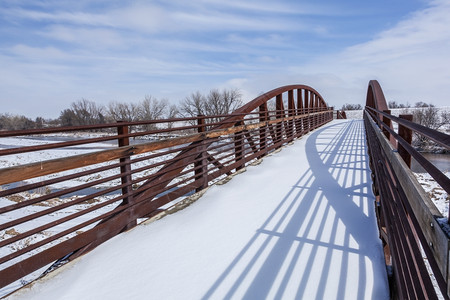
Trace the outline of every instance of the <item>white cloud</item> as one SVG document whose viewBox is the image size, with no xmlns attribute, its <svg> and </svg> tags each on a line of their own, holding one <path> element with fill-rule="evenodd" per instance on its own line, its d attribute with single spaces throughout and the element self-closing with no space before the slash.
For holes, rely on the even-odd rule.
<svg viewBox="0 0 450 300">
<path fill-rule="evenodd" d="M 40 21 L 62 22 L 66 23 L 82 25 L 103 26 L 111 26 L 110 21 L 106 17 L 102 15 L 89 13 L 79 12 L 67 12 L 63 11 L 51 12 L 46 12 L 26 9 L 18 8 L 13 8 L 15 9 L 3 10 L 2 13 L 12 19 L 27 19 L 31 20 Z"/>
<path fill-rule="evenodd" d="M 419 101 L 432 102 L 436 105 L 448 105 L 450 90 L 450 55 L 450 17 L 450 1 L 434 1 L 427 9 L 419 11 L 400 21 L 391 29 L 381 32 L 370 41 L 349 47 L 341 53 L 319 57 L 310 63 L 290 68 L 291 77 L 309 75 L 317 85 L 317 89 L 330 97 L 329 102 L 341 105 L 347 102 L 364 104 L 368 80 L 377 79 L 381 84 L 387 98 L 395 101 L 413 103 Z M 327 82 L 326 78 L 334 77 L 340 80 Z M 324 81 L 318 80 L 321 76 L 326 79 Z"/>
<path fill-rule="evenodd" d="M 141 32 L 154 33 L 160 31 L 164 31 L 173 28 L 173 19 L 171 13 L 166 10 L 163 7 L 146 3 L 139 3 L 130 6 L 112 10 L 113 11 L 106 11 L 105 16 L 110 24 L 114 24 L 113 27 L 133 29 Z"/>
<path fill-rule="evenodd" d="M 48 27 L 45 31 L 40 32 L 41 35 L 49 39 L 53 39 L 89 48 L 102 48 L 117 47 L 122 48 L 126 47 L 125 39 L 115 31 L 110 29 L 96 28 L 84 28 L 58 25 Z"/>
</svg>

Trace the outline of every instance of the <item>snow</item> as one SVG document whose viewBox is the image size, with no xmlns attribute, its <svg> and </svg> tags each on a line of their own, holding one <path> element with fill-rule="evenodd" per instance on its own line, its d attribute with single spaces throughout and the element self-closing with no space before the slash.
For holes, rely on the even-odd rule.
<svg viewBox="0 0 450 300">
<path fill-rule="evenodd" d="M 373 205 L 374 199 L 370 186 L 370 176 L 362 120 L 335 120 L 263 160 L 258 166 L 251 166 L 243 173 L 232 178 L 227 184 L 211 186 L 200 199 L 183 210 L 115 237 L 79 259 L 64 266 L 59 272 L 13 294 L 8 299 L 216 299 L 321 299 L 389 299 L 388 286 L 382 248 L 378 235 Z"/>
<path fill-rule="evenodd" d="M 391 109 L 391 113 L 392 115 L 397 117 L 401 114 L 411 114 L 415 111 L 413 110 L 424 109 L 422 108 L 418 108 L 413 107 L 409 108 L 401 108 Z M 362 119 L 363 117 L 363 110 L 345 110 L 347 119 Z M 444 106 L 440 107 L 436 107 L 438 108 L 440 113 L 450 113 L 450 106 Z M 446 128 L 442 128 L 445 130 L 450 130 L 450 123 Z"/>
<path fill-rule="evenodd" d="M 447 192 L 432 178 L 430 174 L 426 173 L 414 173 L 414 174 L 424 190 L 427 192 L 436 207 L 444 217 L 446 224 L 449 211 L 449 202 L 450 198 Z M 443 173 L 448 177 L 450 177 L 450 170 Z"/>
</svg>

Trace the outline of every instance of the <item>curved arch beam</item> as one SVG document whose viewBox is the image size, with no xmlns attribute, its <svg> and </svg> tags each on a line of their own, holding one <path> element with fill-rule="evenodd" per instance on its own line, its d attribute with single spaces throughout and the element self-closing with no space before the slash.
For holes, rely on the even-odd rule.
<svg viewBox="0 0 450 300">
<path fill-rule="evenodd" d="M 377 80 L 370 80 L 369 82 L 366 100 L 366 106 L 368 106 L 376 109 L 381 111 L 388 110 L 388 106 L 383 92 L 380 85 Z"/>
<path fill-rule="evenodd" d="M 383 92 L 380 85 L 377 80 L 370 80 L 369 83 L 366 100 L 366 107 L 370 107 L 382 112 L 387 112 L 389 109 Z M 392 123 L 390 119 L 382 116 L 381 113 L 377 113 L 379 119 L 388 127 L 392 129 L 393 128 Z M 383 129 L 383 132 L 393 146 L 396 147 L 397 143 L 396 141 L 389 133 L 386 129 Z M 382 127 L 381 123 L 377 124 Z"/>
<path fill-rule="evenodd" d="M 214 129 L 223 129 L 228 128 L 234 126 L 233 121 L 238 122 L 245 118 L 245 114 L 249 114 L 262 105 L 265 105 L 268 101 L 281 95 L 286 92 L 297 90 L 297 109 L 304 109 L 316 107 L 325 108 L 329 108 L 320 93 L 311 87 L 306 85 L 286 85 L 272 90 L 261 95 L 237 109 L 231 114 L 231 116 L 224 119 L 224 124 L 218 126 Z M 299 91 L 305 90 L 305 100 Z M 298 101 L 300 97 L 301 101 Z M 313 101 L 314 98 L 317 101 Z"/>
<path fill-rule="evenodd" d="M 317 107 L 323 107 L 327 108 L 328 107 L 323 98 L 316 90 L 308 86 L 304 85 L 287 85 L 272 90 L 257 97 L 240 108 L 233 113 L 249 113 L 263 104 L 275 97 L 285 92 L 293 90 L 305 90 L 311 92 L 319 99 Z"/>
</svg>

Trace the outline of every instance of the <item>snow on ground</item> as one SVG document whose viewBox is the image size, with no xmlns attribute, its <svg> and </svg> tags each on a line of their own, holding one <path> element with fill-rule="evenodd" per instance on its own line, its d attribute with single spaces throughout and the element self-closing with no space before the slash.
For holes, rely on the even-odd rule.
<svg viewBox="0 0 450 300">
<path fill-rule="evenodd" d="M 391 109 L 391 114 L 398 117 L 401 114 L 412 114 L 414 110 L 420 109 L 424 109 L 422 108 L 416 108 L 413 107 L 409 108 L 405 108 Z M 363 110 L 345 110 L 347 119 L 362 119 L 363 117 Z M 438 107 L 439 111 L 441 112 L 450 113 L 450 106 L 446 106 L 442 107 Z M 445 129 L 450 130 L 450 125 Z"/>
<path fill-rule="evenodd" d="M 212 186 L 196 203 L 183 210 L 152 223 L 138 227 L 114 238 L 67 266 L 49 279 L 42 280 L 12 295 L 9 299 L 222 299 L 387 299 L 389 295 L 383 255 L 375 220 L 369 170 L 362 121 L 337 120 L 330 123 L 286 147 L 282 151 L 264 159 L 262 163 L 233 178 L 228 184 Z"/>
<path fill-rule="evenodd" d="M 449 211 L 449 205 L 450 197 L 440 185 L 432 178 L 430 174 L 426 173 L 414 173 L 419 182 L 423 188 L 428 194 L 433 202 L 444 217 L 447 218 Z M 450 177 L 450 170 L 443 173 L 448 177 Z"/>
<path fill-rule="evenodd" d="M 44 150 L 12 155 L 0 156 L 0 163 L 1 167 L 9 167 L 59 158 L 83 154 L 91 152 L 117 148 L 115 141 L 72 146 L 64 148 Z M 120 190 L 56 211 L 36 219 L 16 225 L 12 228 L 0 231 L 0 240 L 4 240 L 38 227 L 58 220 L 67 216 L 89 208 L 117 197 Z M 0 257 L 3 257 L 61 232 L 76 225 L 112 210 L 123 200 L 119 200 L 96 210 L 45 230 L 0 248 Z M 0 214 L 0 223 L 4 223 L 30 215 L 64 203 L 75 201 L 89 194 L 111 187 L 120 185 L 120 178 L 105 182 L 84 190 L 58 197 L 6 213 Z M 119 174 L 119 168 L 113 168 L 108 170 L 69 180 L 64 181 L 31 191 L 27 191 L 4 197 L 0 197 L 0 207 L 6 206 L 45 195 L 60 189 L 68 188 L 95 181 L 99 179 Z M 0 138 L 0 149 L 50 144 L 78 138 L 88 138 L 95 137 L 95 134 L 84 134 L 80 136 L 73 134 L 69 136 L 40 136 L 5 138 Z M 17 183 L 0 187 L 0 189 L 18 186 L 22 184 L 36 182 L 112 164 L 118 161 L 114 161 L 62 172 L 57 175 L 53 174 L 29 179 L 24 182 Z M 94 223 L 86 227 L 82 228 L 71 234 L 67 235 L 3 264 L 2 269 L 39 252 L 53 245 L 91 228 L 97 224 Z M 25 283 L 37 278 L 45 269 L 44 268 L 0 290 L 0 297 L 20 287 Z M 134 169 L 161 162 L 173 157 L 177 153 L 171 153 L 131 164 Z M 151 168 L 136 175 L 145 176 L 155 172 L 158 168 Z M 139 158 L 147 154 L 140 154 L 132 158 Z"/>
</svg>

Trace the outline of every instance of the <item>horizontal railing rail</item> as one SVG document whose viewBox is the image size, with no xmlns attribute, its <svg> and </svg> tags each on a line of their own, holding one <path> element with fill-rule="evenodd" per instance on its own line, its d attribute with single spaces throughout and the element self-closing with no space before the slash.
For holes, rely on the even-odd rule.
<svg viewBox="0 0 450 300">
<path fill-rule="evenodd" d="M 178 201 L 230 175 L 287 143 L 332 120 L 333 112 L 314 89 L 303 85 L 293 85 L 276 89 L 258 97 L 230 115 L 192 117 L 142 122 L 121 122 L 100 125 L 20 131 L 0 132 L 0 144 L 12 143 L 0 151 L 0 159 L 9 165 L 0 169 L 0 275 L 0 288 L 21 280 L 29 280 L 41 274 L 47 269 L 64 261 L 74 259 L 112 237 L 170 208 Z M 54 141 L 71 132 L 84 132 L 78 140 Z M 18 137 L 22 138 L 19 145 L 14 145 Z"/>
<path fill-rule="evenodd" d="M 377 81 L 370 81 L 364 117 L 373 183 L 373 190 L 376 197 L 378 225 L 385 250 L 385 256 L 387 264 L 392 266 L 394 276 L 393 297 L 401 299 L 434 299 L 443 298 L 448 299 L 449 291 L 449 239 L 443 228 L 447 226 L 442 220 L 442 216 L 427 194 L 420 185 L 410 169 L 412 157 L 427 171 L 446 192 L 450 194 L 450 179 L 411 146 L 413 132 L 427 137 L 435 141 L 445 148 L 450 149 L 449 136 L 441 132 L 435 131 L 412 122 L 412 115 L 392 116 L 387 108 L 384 95 Z M 393 122 L 397 124 L 398 132 L 394 130 Z"/>
</svg>

